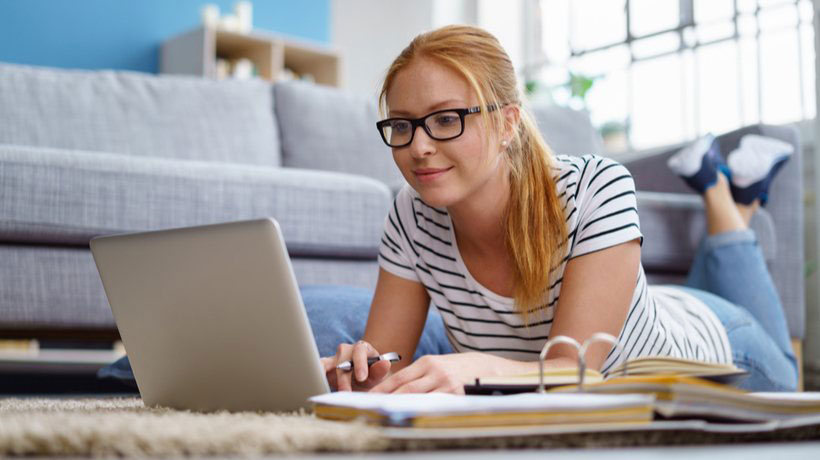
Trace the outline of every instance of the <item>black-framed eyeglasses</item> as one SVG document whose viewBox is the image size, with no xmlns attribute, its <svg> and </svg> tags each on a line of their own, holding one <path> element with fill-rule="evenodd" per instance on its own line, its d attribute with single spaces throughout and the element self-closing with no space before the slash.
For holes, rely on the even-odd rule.
<svg viewBox="0 0 820 460">
<path fill-rule="evenodd" d="M 462 135 L 464 131 L 464 119 L 467 115 L 481 112 L 481 106 L 476 106 L 469 108 L 458 108 L 439 110 L 416 119 L 406 118 L 389 118 L 375 123 L 384 142 L 391 148 L 399 148 L 407 146 L 412 143 L 416 130 L 420 125 L 430 138 L 441 141 L 454 139 Z M 487 111 L 494 111 L 498 105 L 492 104 L 487 106 Z"/>
</svg>

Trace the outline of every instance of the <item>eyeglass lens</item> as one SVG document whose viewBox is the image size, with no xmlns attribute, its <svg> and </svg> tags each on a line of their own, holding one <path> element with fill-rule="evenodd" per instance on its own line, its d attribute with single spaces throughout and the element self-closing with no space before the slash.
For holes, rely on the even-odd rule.
<svg viewBox="0 0 820 460">
<path fill-rule="evenodd" d="M 447 140 L 459 136 L 463 131 L 462 119 L 459 113 L 454 111 L 446 111 L 432 114 L 428 116 L 424 120 L 424 125 L 428 134 L 433 138 L 437 140 Z M 384 136 L 390 146 L 402 146 L 410 143 L 415 131 L 411 120 L 403 119 L 396 119 L 383 125 L 382 128 Z"/>
</svg>

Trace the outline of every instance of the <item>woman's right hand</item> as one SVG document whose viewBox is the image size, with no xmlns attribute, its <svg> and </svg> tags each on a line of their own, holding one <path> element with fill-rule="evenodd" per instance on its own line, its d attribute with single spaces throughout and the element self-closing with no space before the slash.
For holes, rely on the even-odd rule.
<svg viewBox="0 0 820 460">
<path fill-rule="evenodd" d="M 363 340 L 359 340 L 354 344 L 340 344 L 337 348 L 336 356 L 321 358 L 328 382 L 331 387 L 339 391 L 366 391 L 379 383 L 389 374 L 391 366 L 390 361 L 379 361 L 368 367 L 366 358 L 379 356 L 379 352 L 369 343 Z M 337 364 L 350 360 L 353 364 L 353 370 L 347 370 L 336 369 Z"/>
</svg>

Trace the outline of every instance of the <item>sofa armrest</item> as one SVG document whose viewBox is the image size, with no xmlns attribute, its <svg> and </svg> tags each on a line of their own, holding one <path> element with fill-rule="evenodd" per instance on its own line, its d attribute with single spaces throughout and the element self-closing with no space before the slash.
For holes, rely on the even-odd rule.
<svg viewBox="0 0 820 460">
<path fill-rule="evenodd" d="M 638 191 L 637 200 L 640 217 L 641 230 L 644 236 L 642 251 L 642 262 L 647 272 L 669 275 L 685 276 L 691 266 L 697 249 L 706 230 L 706 222 L 702 201 L 698 196 L 686 194 Z M 767 210 L 761 209 L 753 218 L 750 225 L 755 232 L 765 260 L 770 267 L 776 259 L 780 246 L 777 241 L 773 221 Z"/>
<path fill-rule="evenodd" d="M 793 145 L 795 153 L 782 169 L 773 182 L 770 191 L 770 197 L 766 209 L 771 216 L 778 245 L 776 257 L 769 266 L 772 277 L 780 295 L 786 315 L 791 337 L 800 339 L 804 338 L 805 328 L 804 255 L 804 218 L 802 158 L 802 150 L 798 130 L 791 126 L 776 126 L 759 124 L 746 127 L 718 136 L 719 145 L 724 157 L 738 146 L 741 137 L 751 133 L 777 138 Z M 644 191 L 674 193 L 693 195 L 692 191 L 666 167 L 666 160 L 684 144 L 627 154 L 623 162 L 633 175 L 637 190 Z"/>
</svg>

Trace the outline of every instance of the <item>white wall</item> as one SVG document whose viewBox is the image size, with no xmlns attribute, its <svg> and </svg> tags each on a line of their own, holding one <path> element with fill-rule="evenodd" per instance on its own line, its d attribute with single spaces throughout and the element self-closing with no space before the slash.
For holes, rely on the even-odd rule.
<svg viewBox="0 0 820 460">
<path fill-rule="evenodd" d="M 510 55 L 515 66 L 523 62 L 523 38 L 524 0 L 397 0 L 331 0 L 331 43 L 342 52 L 342 84 L 348 90 L 369 96 L 377 94 L 384 74 L 392 61 L 409 42 L 418 34 L 444 25 L 457 23 L 478 24 L 495 34 Z"/>
<path fill-rule="evenodd" d="M 416 35 L 434 27 L 434 0 L 331 0 L 331 42 L 342 52 L 342 79 L 345 89 L 368 96 L 376 97 L 385 73 L 391 62 Z"/>
</svg>

